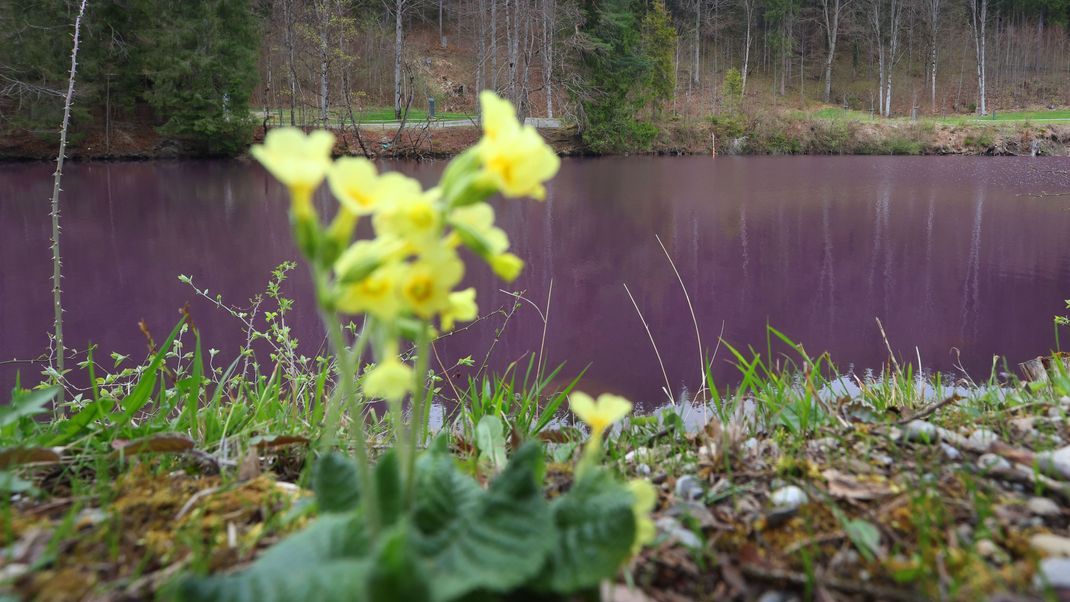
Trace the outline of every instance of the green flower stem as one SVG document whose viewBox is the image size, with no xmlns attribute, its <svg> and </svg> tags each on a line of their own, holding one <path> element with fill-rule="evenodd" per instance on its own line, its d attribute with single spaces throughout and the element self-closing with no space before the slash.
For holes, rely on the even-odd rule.
<svg viewBox="0 0 1070 602">
<path fill-rule="evenodd" d="M 327 433 L 324 441 L 326 445 L 335 444 L 342 408 L 349 406 L 353 424 L 351 428 L 362 491 L 362 499 L 370 528 L 373 534 L 378 532 L 380 524 L 379 501 L 368 457 L 364 424 L 363 403 L 357 399 L 354 383 L 359 362 L 356 358 L 362 355 L 366 337 L 362 331 L 354 350 L 350 352 L 345 343 L 345 336 L 341 322 L 326 298 L 328 274 L 316 262 L 312 261 L 316 295 L 321 317 L 327 330 L 330 345 L 336 357 L 336 369 L 341 396 L 340 403 L 331 404 L 326 422 Z"/>
<path fill-rule="evenodd" d="M 429 335 L 429 327 L 425 325 L 418 331 L 416 343 L 417 354 L 414 370 L 414 385 L 412 399 L 412 418 L 410 426 L 410 443 L 406 461 L 404 496 L 406 508 L 411 504 L 414 493 L 414 482 L 415 460 L 419 446 L 426 437 L 427 425 L 427 420 L 425 416 L 425 407 L 428 406 L 427 401 L 426 375 L 428 368 L 430 340 Z"/>
</svg>

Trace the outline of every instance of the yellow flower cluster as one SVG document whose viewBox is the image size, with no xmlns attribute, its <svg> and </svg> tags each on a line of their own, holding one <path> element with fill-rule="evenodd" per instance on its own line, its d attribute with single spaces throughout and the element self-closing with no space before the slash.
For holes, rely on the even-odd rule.
<svg viewBox="0 0 1070 602">
<path fill-rule="evenodd" d="M 496 224 L 493 208 L 484 201 L 497 191 L 508 197 L 545 198 L 544 183 L 558 171 L 559 159 L 533 128 L 520 125 L 511 104 L 486 91 L 480 97 L 484 119 L 484 137 L 478 145 L 449 164 L 441 186 L 426 189 L 416 180 L 395 172 L 380 173 L 368 159 L 347 157 L 331 162 L 334 137 L 320 130 L 307 135 L 294 128 L 273 129 L 251 154 L 290 190 L 294 220 L 301 247 L 311 261 L 334 274 L 325 295 L 330 301 L 329 310 L 372 316 L 388 335 L 373 343 L 380 364 L 365 377 L 365 394 L 400 401 L 410 389 L 402 381 L 412 382 L 411 370 L 387 350 L 396 348 L 400 320 L 414 318 L 430 325 L 437 317 L 440 328 L 448 331 L 458 322 L 474 320 L 478 313 L 475 289 L 455 290 L 463 279 L 465 267 L 457 252 L 461 245 L 472 249 L 502 279 L 513 281 L 523 268 L 523 261 L 509 252 L 509 238 Z M 339 206 L 334 222 L 322 232 L 311 197 L 325 178 Z M 376 238 L 349 243 L 359 217 L 369 216 Z"/>
</svg>

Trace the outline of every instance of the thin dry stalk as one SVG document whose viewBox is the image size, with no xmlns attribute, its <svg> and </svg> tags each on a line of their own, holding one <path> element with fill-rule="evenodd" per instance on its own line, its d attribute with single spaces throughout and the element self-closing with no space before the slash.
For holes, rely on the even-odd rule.
<svg viewBox="0 0 1070 602">
<path fill-rule="evenodd" d="M 81 22 L 85 12 L 87 0 L 82 0 L 75 22 L 68 84 L 60 133 L 61 137 L 56 169 L 54 173 L 54 183 L 51 201 L 51 224 L 52 228 L 51 245 L 53 264 L 53 274 L 52 278 L 53 290 L 55 355 L 55 368 L 58 380 L 62 383 L 64 368 L 64 359 L 65 351 L 63 339 L 61 292 L 61 259 L 59 242 L 60 228 L 59 198 L 61 190 L 61 182 L 70 116 L 70 110 L 73 98 L 77 64 Z M 63 397 L 61 390 L 56 408 L 60 407 Z"/>
<path fill-rule="evenodd" d="M 680 274 L 671 256 L 659 236 L 654 235 L 658 242 L 669 262 L 677 278 L 688 305 L 695 332 L 698 349 L 698 359 L 700 363 L 700 385 L 699 393 L 701 393 L 706 383 L 706 365 L 704 361 L 702 341 L 699 327 L 691 299 Z"/>
<path fill-rule="evenodd" d="M 649 327 L 636 302 L 627 284 L 623 284 L 624 288 L 636 311 L 647 333 L 655 353 L 665 381 L 665 386 L 664 391 L 669 400 L 669 402 L 675 404 L 675 400 L 672 394 L 672 388 L 663 362 Z"/>
</svg>

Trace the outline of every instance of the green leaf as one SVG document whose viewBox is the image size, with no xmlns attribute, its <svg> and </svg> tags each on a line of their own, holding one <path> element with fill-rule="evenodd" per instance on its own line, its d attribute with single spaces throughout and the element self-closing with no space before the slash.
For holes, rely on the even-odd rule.
<svg viewBox="0 0 1070 602">
<path fill-rule="evenodd" d="M 598 469 L 588 473 L 566 494 L 555 500 L 552 507 L 554 525 L 556 530 L 555 546 L 549 555 L 545 573 L 538 585 L 563 594 L 597 586 L 600 581 L 613 577 L 629 556 L 636 532 L 635 516 L 632 509 L 633 495 L 606 470 Z"/>
<path fill-rule="evenodd" d="M 0 428 L 10 425 L 22 418 L 38 414 L 44 411 L 44 406 L 57 396 L 60 386 L 52 386 L 43 389 L 39 389 L 15 394 L 8 406 L 0 406 Z"/>
<path fill-rule="evenodd" d="M 384 526 L 389 526 L 396 522 L 402 509 L 402 488 L 400 466 L 396 449 L 389 449 L 380 459 L 375 469 L 376 491 L 378 497 L 381 519 Z"/>
<path fill-rule="evenodd" d="M 495 415 L 485 415 L 478 423 L 476 429 L 476 444 L 480 452 L 481 459 L 490 463 L 497 470 L 506 465 L 506 455 L 504 430 L 501 420 Z"/>
<path fill-rule="evenodd" d="M 878 528 L 871 523 L 861 519 L 854 519 L 847 522 L 844 526 L 844 531 L 855 546 L 866 560 L 872 562 L 876 557 L 880 555 L 880 545 L 881 537 Z"/>
<path fill-rule="evenodd" d="M 508 592 L 520 586 L 539 573 L 554 540 L 553 529 L 549 506 L 544 499 L 536 475 L 542 461 L 542 451 L 536 443 L 532 442 L 520 448 L 501 475 L 481 494 L 472 497 L 470 486 L 460 485 L 456 477 L 424 480 L 425 488 L 421 488 L 421 497 L 430 496 L 441 501 L 433 505 L 440 524 L 424 537 L 423 551 L 429 557 L 435 600 L 452 600 L 474 591 Z M 455 493 L 462 495 L 453 508 L 443 507 L 440 503 Z M 434 466 L 436 474 L 439 470 L 457 471 L 455 466 L 439 461 Z M 428 511 L 417 510 L 417 518 L 423 517 L 418 526 L 426 525 Z M 435 491 L 429 488 L 437 486 L 452 487 L 445 491 Z"/>
<path fill-rule="evenodd" d="M 12 473 L 5 471 L 0 471 L 0 493 L 8 494 L 19 493 L 25 493 L 34 489 L 33 483 L 25 480 Z"/>
<path fill-rule="evenodd" d="M 358 470 L 354 462 L 339 452 L 331 452 L 318 459 L 313 468 L 312 482 L 313 488 L 320 511 L 330 513 L 352 511 L 358 507 L 360 496 L 360 488 Z"/>
<path fill-rule="evenodd" d="M 359 602 L 368 599 L 366 591 L 370 562 L 367 556 L 369 544 L 359 513 L 321 516 L 306 529 L 289 537 L 267 551 L 247 569 L 231 575 L 186 578 L 177 584 L 174 598 L 180 601 L 227 601 L 288 602 L 295 600 L 312 600 L 332 602 Z"/>
<path fill-rule="evenodd" d="M 370 600 L 400 600 L 416 602 L 432 600 L 430 583 L 425 569 L 414 545 L 412 528 L 407 521 L 400 521 L 382 537 L 369 573 L 367 590 Z"/>
</svg>

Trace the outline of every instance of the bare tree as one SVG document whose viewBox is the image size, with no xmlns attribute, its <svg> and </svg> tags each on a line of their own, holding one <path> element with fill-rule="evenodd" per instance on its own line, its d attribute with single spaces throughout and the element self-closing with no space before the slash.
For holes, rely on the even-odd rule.
<svg viewBox="0 0 1070 602">
<path fill-rule="evenodd" d="M 319 46 L 319 106 L 320 114 L 319 118 L 323 126 L 329 125 L 329 86 L 330 52 L 328 44 L 328 30 L 330 26 L 331 14 L 328 4 L 328 0 L 317 0 L 314 4 L 314 14 L 316 22 L 316 33 Z"/>
<path fill-rule="evenodd" d="M 971 27 L 975 48 L 975 52 L 978 88 L 978 101 L 977 110 L 980 115 L 987 115 L 986 94 L 986 37 L 988 5 L 988 0 L 969 0 Z"/>
<path fill-rule="evenodd" d="M 936 88 L 938 49 L 938 36 L 940 29 L 940 17 L 944 0 L 924 0 L 924 6 L 926 13 L 926 21 L 928 30 L 929 44 L 927 62 L 927 75 L 929 87 L 931 107 L 931 111 L 934 115 L 937 111 L 936 96 Z"/>
<path fill-rule="evenodd" d="M 744 10 L 745 22 L 745 44 L 742 70 L 741 95 L 745 95 L 749 68 L 750 56 L 750 52 L 752 43 L 752 30 L 754 19 L 754 13 L 756 9 L 757 0 L 742 0 Z"/>
<path fill-rule="evenodd" d="M 878 112 L 883 116 L 888 118 L 891 114 L 892 71 L 902 54 L 900 35 L 904 0 L 869 0 L 869 15 L 878 65 Z"/>
<path fill-rule="evenodd" d="M 404 45 L 404 19 L 406 14 L 412 6 L 415 0 L 392 0 L 392 3 L 388 5 L 388 9 L 392 12 L 395 20 L 394 53 L 394 92 L 393 99 L 395 119 L 401 119 L 403 107 L 403 88 L 402 69 Z"/>
<path fill-rule="evenodd" d="M 77 58 L 79 46 L 81 22 L 85 12 L 87 0 L 82 0 L 75 20 L 68 85 L 64 106 L 63 118 L 60 133 L 60 145 L 56 169 L 54 173 L 54 182 L 51 203 L 51 246 L 53 265 L 52 285 L 54 313 L 54 367 L 57 380 L 62 380 L 64 371 L 64 359 L 65 351 L 62 325 L 61 281 L 60 226 L 60 216 L 59 199 L 61 191 L 61 182 L 70 118 L 70 110 L 73 99 L 77 67 Z"/>
<path fill-rule="evenodd" d="M 831 93 L 832 71 L 840 27 L 841 19 L 853 0 L 820 0 L 821 6 L 822 25 L 825 32 L 827 53 L 825 59 L 823 100 L 827 103 L 831 101 Z"/>
<path fill-rule="evenodd" d="M 553 118 L 553 68 L 555 19 L 556 7 L 556 0 L 542 0 L 542 15 L 543 19 L 542 30 L 543 79 L 546 101 L 546 117 Z"/>
<path fill-rule="evenodd" d="M 282 0 L 284 20 L 285 24 L 284 31 L 284 42 L 286 47 L 289 76 L 290 92 L 290 126 L 296 126 L 296 119 L 298 79 L 296 68 L 295 49 L 295 35 L 294 28 L 295 18 L 291 4 L 291 0 Z"/>
</svg>

